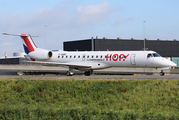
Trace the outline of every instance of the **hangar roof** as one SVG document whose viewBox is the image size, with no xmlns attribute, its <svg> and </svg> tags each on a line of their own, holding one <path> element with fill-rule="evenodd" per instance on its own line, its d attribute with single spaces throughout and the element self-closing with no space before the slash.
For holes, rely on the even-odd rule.
<svg viewBox="0 0 179 120">
<path fill-rule="evenodd" d="M 81 40 L 64 42 L 64 51 L 77 51 L 75 50 L 82 51 L 92 51 L 90 50 L 99 51 L 107 51 L 105 50 L 114 51 L 122 51 L 139 50 L 143 50 L 144 48 L 144 40 L 135 40 L 134 38 L 130 39 L 108 39 L 104 38 L 102 39 L 93 39 Z M 165 57 L 179 57 L 179 41 L 175 40 L 163 40 L 157 39 L 159 40 L 145 40 L 146 51 L 147 50 L 152 50 L 157 52 L 161 55 Z"/>
</svg>

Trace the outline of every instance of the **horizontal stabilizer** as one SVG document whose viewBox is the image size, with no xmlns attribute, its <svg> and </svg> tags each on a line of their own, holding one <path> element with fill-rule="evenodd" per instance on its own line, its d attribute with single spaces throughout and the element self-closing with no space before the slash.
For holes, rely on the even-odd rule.
<svg viewBox="0 0 179 120">
<path fill-rule="evenodd" d="M 1 34 L 6 35 L 19 36 L 26 36 L 26 37 L 31 35 L 27 34 L 13 34 L 3 33 Z M 38 36 L 30 36 L 33 37 L 40 37 Z"/>
</svg>

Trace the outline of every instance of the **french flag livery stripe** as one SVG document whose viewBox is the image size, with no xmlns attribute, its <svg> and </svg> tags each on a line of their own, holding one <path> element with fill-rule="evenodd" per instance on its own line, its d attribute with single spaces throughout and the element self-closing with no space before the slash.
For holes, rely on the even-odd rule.
<svg viewBox="0 0 179 120">
<path fill-rule="evenodd" d="M 23 39 L 29 51 L 30 52 L 34 51 L 34 49 L 30 41 L 29 42 L 29 38 L 26 36 L 21 36 Z M 22 35 L 24 35 L 23 33 Z"/>
<path fill-rule="evenodd" d="M 26 55 L 27 54 L 29 54 L 29 51 L 24 42 L 23 45 Z"/>
</svg>

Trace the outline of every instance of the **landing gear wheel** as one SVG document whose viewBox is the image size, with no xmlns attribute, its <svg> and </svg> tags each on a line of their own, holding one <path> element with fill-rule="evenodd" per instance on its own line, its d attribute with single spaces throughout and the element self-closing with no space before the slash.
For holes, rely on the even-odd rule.
<svg viewBox="0 0 179 120">
<path fill-rule="evenodd" d="M 89 71 L 85 71 L 84 75 L 85 73 L 85 76 L 90 76 L 91 74 L 91 72 Z"/>
<path fill-rule="evenodd" d="M 164 76 L 165 74 L 162 70 L 160 73 L 160 76 Z"/>
<path fill-rule="evenodd" d="M 73 75 L 69 72 L 71 71 L 67 71 L 67 76 L 71 76 Z"/>
</svg>

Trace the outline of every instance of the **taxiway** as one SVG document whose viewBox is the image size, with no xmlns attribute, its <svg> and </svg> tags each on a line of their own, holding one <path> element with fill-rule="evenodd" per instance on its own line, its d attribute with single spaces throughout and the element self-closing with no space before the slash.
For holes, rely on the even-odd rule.
<svg viewBox="0 0 179 120">
<path fill-rule="evenodd" d="M 56 76 L 58 75 L 35 75 L 29 76 L 31 75 L 18 76 L 14 75 L 16 76 L 0 76 L 0 78 L 26 78 L 41 79 L 179 79 L 179 75 L 173 74 L 175 75 L 167 75 L 163 76 L 155 75 L 93 75 L 89 76 L 79 75 L 70 76 L 60 75 Z"/>
</svg>

